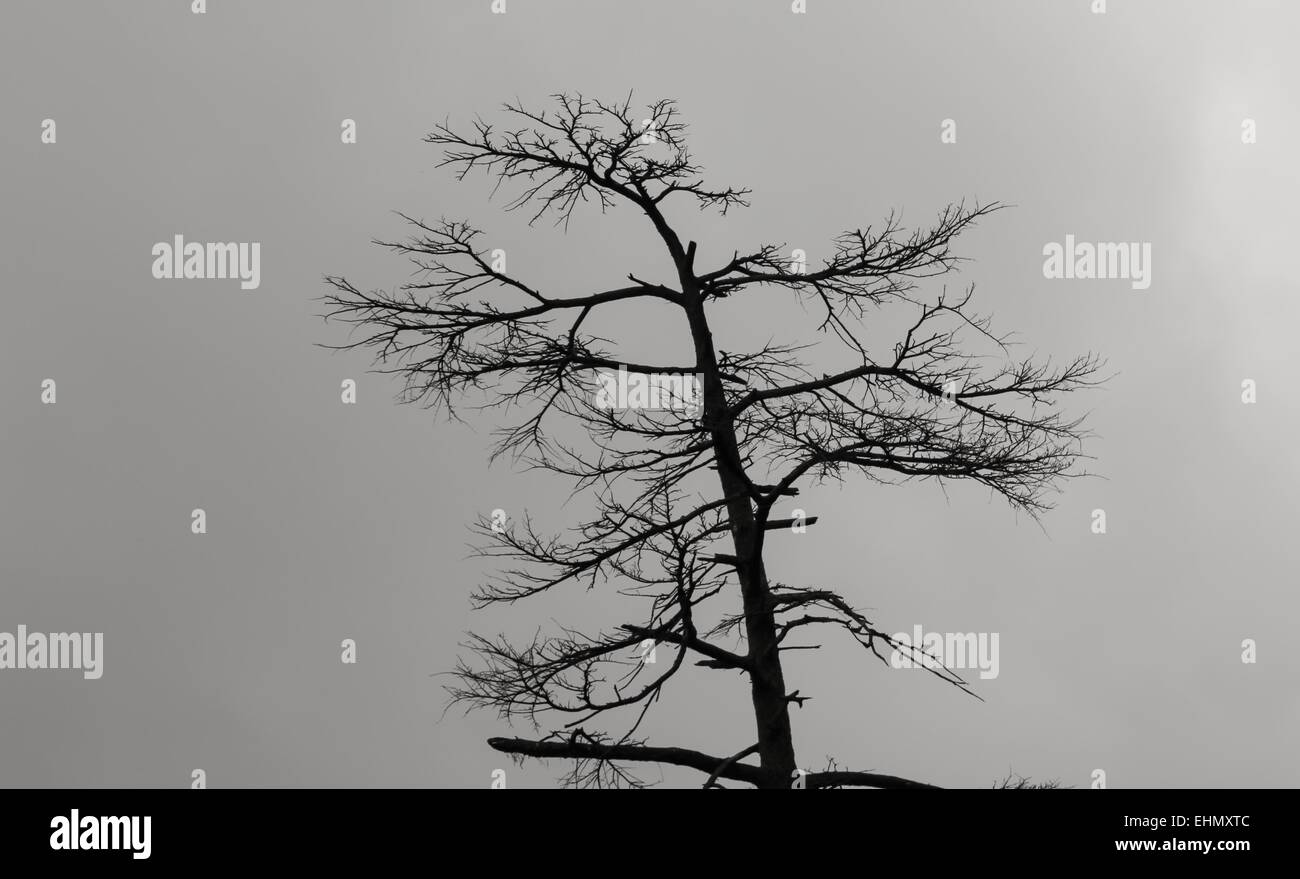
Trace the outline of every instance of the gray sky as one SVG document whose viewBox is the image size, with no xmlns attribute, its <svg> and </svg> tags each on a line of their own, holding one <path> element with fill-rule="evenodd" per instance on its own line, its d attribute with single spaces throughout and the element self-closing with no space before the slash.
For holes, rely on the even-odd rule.
<svg viewBox="0 0 1300 879">
<path fill-rule="evenodd" d="M 313 347 L 344 340 L 345 329 L 319 321 L 325 273 L 385 288 L 406 280 L 408 265 L 367 242 L 404 233 L 392 211 L 472 219 L 537 286 L 581 292 L 615 286 L 631 271 L 665 279 L 670 268 L 642 220 L 582 212 L 566 234 L 503 212 L 483 180 L 457 185 L 421 138 L 439 120 L 466 121 L 516 97 L 534 105 L 554 91 L 678 98 L 709 181 L 753 188 L 753 207 L 727 216 L 682 213 L 684 233 L 701 242 L 701 261 L 774 240 L 823 258 L 835 232 L 880 220 L 894 207 L 915 224 L 961 197 L 1013 203 L 957 242 L 982 308 L 1044 358 L 1099 351 L 1117 375 L 1105 389 L 1067 400 L 1068 412 L 1091 411 L 1090 478 L 1070 483 L 1040 528 L 971 485 L 822 486 L 799 499 L 822 523 L 772 547 L 773 578 L 838 587 L 890 631 L 999 632 L 1000 676 L 976 684 L 982 704 L 920 673 L 889 670 L 846 643 L 788 656 L 787 682 L 814 698 L 793 716 L 800 765 L 880 770 L 948 786 L 987 786 L 1010 771 L 1086 788 L 1099 767 L 1111 787 L 1298 786 L 1299 656 L 1293 648 L 1297 410 L 1291 369 L 1297 318 L 1293 259 L 1300 12 L 1293 4 L 1110 0 L 1106 15 L 1090 14 L 1090 2 L 837 2 L 814 0 L 796 17 L 786 1 L 611 3 L 509 0 L 507 15 L 491 15 L 489 1 L 360 3 L 210 1 L 202 17 L 182 2 L 87 3 L 9 0 L 0 15 L 5 315 L 0 324 L 0 631 L 104 631 L 104 677 L 90 681 L 71 671 L 0 670 L 0 786 L 187 786 L 196 767 L 216 786 L 485 786 L 505 766 L 511 787 L 552 785 L 561 765 L 514 767 L 483 740 L 509 731 L 490 714 L 444 713 L 443 680 L 466 630 L 515 632 L 616 611 L 617 595 L 571 588 L 533 605 L 473 613 L 467 598 L 485 568 L 467 559 L 468 523 L 495 508 L 525 511 L 556 531 L 579 521 L 563 482 L 486 464 L 490 420 L 452 426 L 394 401 L 395 381 L 367 373 L 368 357 Z M 733 676 L 688 679 L 659 706 L 648 729 L 653 742 L 732 754 L 753 740 L 747 687 Z M 235 281 L 155 281 L 150 247 L 178 233 L 193 241 L 261 241 L 261 288 L 243 293 Z M 1070 233 L 1082 241 L 1150 241 L 1153 284 L 1140 292 L 1122 280 L 1045 280 L 1042 247 Z M 719 346 L 782 330 L 779 305 L 717 310 Z M 675 326 L 646 317 L 637 338 L 666 357 L 683 348 Z M 358 404 L 339 403 L 342 379 L 358 380 Z M 190 510 L 207 510 L 208 534 L 190 534 Z M 340 144 L 341 119 L 357 120 L 358 144 Z M 358 663 L 339 662 L 341 639 L 357 640 Z M 939 143 L 943 119 L 957 121 L 957 144 Z M 1108 534 L 1090 533 L 1094 508 L 1106 509 Z M 1258 143 L 1241 143 L 1242 119 L 1256 119 Z M 41 405 L 44 378 L 57 380 L 57 404 Z M 1244 378 L 1258 382 L 1258 403 L 1240 402 Z M 44 118 L 57 121 L 57 144 L 40 143 Z M 1240 661 L 1245 638 L 1257 640 L 1258 663 Z M 693 773 L 665 772 L 666 783 L 699 784 Z"/>
</svg>

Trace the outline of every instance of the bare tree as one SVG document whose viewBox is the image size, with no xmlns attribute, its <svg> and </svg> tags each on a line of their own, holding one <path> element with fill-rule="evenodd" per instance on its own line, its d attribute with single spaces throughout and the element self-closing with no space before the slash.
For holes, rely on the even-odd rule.
<svg viewBox="0 0 1300 879">
<path fill-rule="evenodd" d="M 542 534 L 528 518 L 501 530 L 480 519 L 481 553 L 511 565 L 474 593 L 479 606 L 534 599 L 566 583 L 618 592 L 637 617 L 609 632 L 538 632 L 528 643 L 471 635 L 472 656 L 457 663 L 453 699 L 531 722 L 541 739 L 492 738 L 489 745 L 512 756 L 571 760 L 567 782 L 581 786 L 640 785 L 629 764 L 648 762 L 696 768 L 710 788 L 728 780 L 763 788 L 862 786 L 904 788 L 930 786 L 887 775 L 834 769 L 805 775 L 798 770 L 789 707 L 809 698 L 788 687 L 781 662 L 794 634 L 838 627 L 883 662 L 882 648 L 906 650 L 833 589 L 770 582 L 765 566 L 768 535 L 797 523 L 773 517 L 774 506 L 808 486 L 857 472 L 880 482 L 971 479 L 1035 516 L 1059 478 L 1076 474 L 1082 423 L 1056 414 L 1056 396 L 1095 383 L 1099 364 L 1090 354 L 1058 367 L 1013 359 L 1008 342 L 969 308 L 973 292 L 922 294 L 923 282 L 952 272 L 961 261 L 949 248 L 959 234 L 1000 206 L 952 204 L 924 229 L 905 230 L 897 219 L 839 235 L 821 267 L 793 265 L 778 244 L 765 244 L 710 268 L 696 266 L 697 242 L 683 239 L 667 210 L 678 202 L 721 211 L 747 206 L 748 189 L 709 187 L 685 144 L 686 128 L 673 101 L 659 100 L 638 114 L 631 104 L 560 95 L 542 112 L 506 104 L 509 130 L 479 120 L 463 133 L 441 124 L 427 138 L 462 179 L 477 167 L 518 192 L 508 206 L 567 226 L 580 203 L 628 207 L 644 216 L 673 268 L 669 284 L 627 275 L 627 284 L 583 295 L 555 295 L 498 269 L 467 222 L 415 220 L 409 240 L 378 243 L 412 260 L 416 278 L 395 291 L 364 291 L 341 277 L 329 277 L 328 316 L 355 325 L 346 348 L 373 347 L 377 369 L 404 377 L 403 397 L 457 417 L 457 405 L 473 395 L 486 408 L 527 413 L 501 429 L 494 452 L 569 478 L 592 504 L 592 518 L 560 536 Z M 728 756 L 647 744 L 638 734 L 647 712 L 688 661 L 749 680 L 755 741 Z M 743 353 L 720 351 L 713 342 L 710 306 L 766 285 L 808 306 L 810 337 L 838 352 L 836 369 L 816 372 L 803 358 L 811 345 L 771 344 Z M 611 342 L 586 330 L 592 314 L 626 307 L 630 300 L 655 300 L 678 310 L 694 356 L 690 363 L 630 363 Z M 600 398 L 604 378 L 620 368 L 637 380 L 684 373 L 699 381 L 700 405 L 621 409 Z M 887 307 L 906 316 L 889 351 L 867 340 L 865 317 Z M 948 668 L 932 667 L 932 673 L 969 693 L 965 682 Z M 641 653 L 653 647 L 671 657 L 650 665 Z"/>
</svg>

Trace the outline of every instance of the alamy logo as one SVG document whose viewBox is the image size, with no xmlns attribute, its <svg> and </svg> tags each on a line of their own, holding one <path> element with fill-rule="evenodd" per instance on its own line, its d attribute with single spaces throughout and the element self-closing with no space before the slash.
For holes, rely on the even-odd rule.
<svg viewBox="0 0 1300 879">
<path fill-rule="evenodd" d="M 151 269 L 154 279 L 214 279 L 239 278 L 242 290 L 256 290 L 260 284 L 260 242 L 244 243 L 185 243 L 182 235 L 175 235 L 172 243 L 158 241 L 150 252 L 155 258 Z"/>
<path fill-rule="evenodd" d="M 924 633 L 918 623 L 911 634 L 903 632 L 891 636 L 898 646 L 890 656 L 890 664 L 894 669 L 917 668 L 980 669 L 980 679 L 996 678 L 999 673 L 999 633 Z"/>
<path fill-rule="evenodd" d="M 26 625 L 19 625 L 16 633 L 0 632 L 0 669 L 82 669 L 84 679 L 99 679 L 103 673 L 103 633 L 28 633 Z"/>
<path fill-rule="evenodd" d="M 149 859 L 151 852 L 151 816 L 80 816 L 79 811 L 73 808 L 69 816 L 57 816 L 50 821 L 51 830 L 50 848 L 57 851 L 99 850 L 116 850 L 131 851 L 133 859 Z"/>
<path fill-rule="evenodd" d="M 1074 235 L 1066 235 L 1064 245 L 1052 241 L 1044 246 L 1042 253 L 1046 258 L 1043 267 L 1043 276 L 1048 279 L 1130 279 L 1132 289 L 1145 290 L 1151 286 L 1151 242 L 1102 242 L 1095 245 L 1087 242 L 1076 243 Z"/>
<path fill-rule="evenodd" d="M 631 409 L 662 411 L 678 411 L 690 414 L 698 413 L 702 405 L 702 376 L 688 373 L 652 373 L 630 372 L 621 365 L 617 372 L 607 371 L 597 374 L 600 387 L 596 395 L 595 406 L 602 410 Z"/>
</svg>

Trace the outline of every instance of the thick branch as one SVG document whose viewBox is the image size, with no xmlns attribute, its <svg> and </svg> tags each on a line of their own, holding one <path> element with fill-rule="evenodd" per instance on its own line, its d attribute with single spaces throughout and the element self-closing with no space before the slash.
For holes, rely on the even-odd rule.
<svg viewBox="0 0 1300 879">
<path fill-rule="evenodd" d="M 942 789 L 937 786 L 889 775 L 866 772 L 842 771 L 808 773 L 805 780 L 808 788 L 866 787 L 882 789 Z"/>
<path fill-rule="evenodd" d="M 500 752 L 543 759 L 587 759 L 661 763 L 692 768 L 711 775 L 716 772 L 718 777 L 754 784 L 760 783 L 762 772 L 758 767 L 709 755 L 696 751 L 673 747 L 656 747 L 637 745 L 599 745 L 573 741 L 544 742 L 514 738 L 498 738 L 488 738 L 488 745 Z"/>
</svg>

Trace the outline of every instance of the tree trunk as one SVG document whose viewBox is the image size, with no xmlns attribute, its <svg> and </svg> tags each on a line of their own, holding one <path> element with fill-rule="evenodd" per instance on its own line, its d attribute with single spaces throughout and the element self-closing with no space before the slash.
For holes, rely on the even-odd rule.
<svg viewBox="0 0 1300 879">
<path fill-rule="evenodd" d="M 727 508 L 731 524 L 745 619 L 752 697 L 763 778 L 759 788 L 790 788 L 796 765 L 785 685 L 776 638 L 776 626 L 769 587 L 761 555 L 759 533 L 738 449 L 733 418 L 729 417 L 713 344 L 699 290 L 688 290 L 686 311 L 703 380 L 703 421 L 710 431 L 722 488 L 729 501 Z"/>
</svg>

